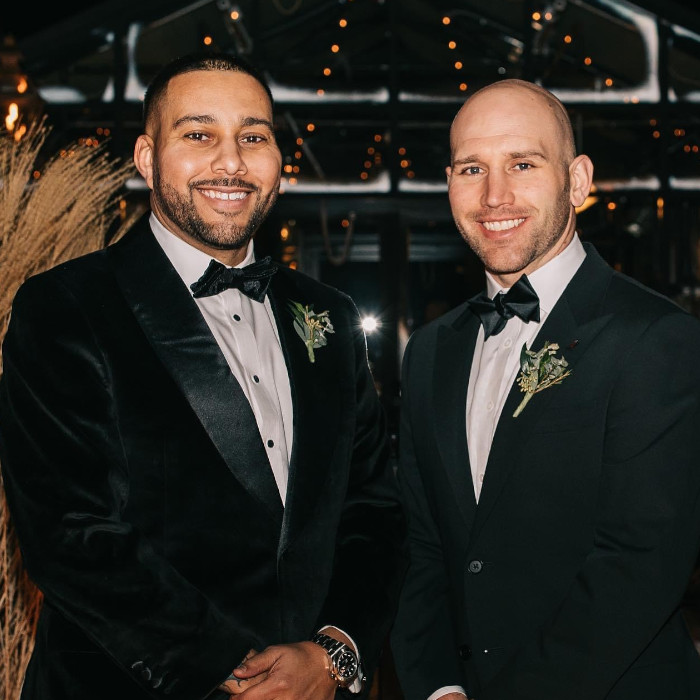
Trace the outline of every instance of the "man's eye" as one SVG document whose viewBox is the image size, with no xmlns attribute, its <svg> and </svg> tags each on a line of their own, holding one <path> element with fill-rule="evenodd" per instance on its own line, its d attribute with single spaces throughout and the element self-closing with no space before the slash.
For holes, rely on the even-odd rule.
<svg viewBox="0 0 700 700">
<path fill-rule="evenodd" d="M 482 169 L 478 166 L 467 166 L 462 170 L 462 174 L 469 175 L 479 175 L 482 171 Z"/>
<path fill-rule="evenodd" d="M 266 141 L 265 137 L 257 134 L 248 134 L 250 135 L 245 135 L 242 139 L 243 142 L 249 144 L 257 144 L 262 143 Z"/>
<path fill-rule="evenodd" d="M 528 170 L 532 168 L 532 165 L 529 163 L 517 163 L 515 167 L 516 167 L 516 169 L 520 171 L 524 171 Z"/>
<path fill-rule="evenodd" d="M 191 132 L 186 134 L 185 133 L 185 138 L 190 140 L 197 141 L 204 141 L 208 139 L 207 135 L 202 132 Z"/>
</svg>

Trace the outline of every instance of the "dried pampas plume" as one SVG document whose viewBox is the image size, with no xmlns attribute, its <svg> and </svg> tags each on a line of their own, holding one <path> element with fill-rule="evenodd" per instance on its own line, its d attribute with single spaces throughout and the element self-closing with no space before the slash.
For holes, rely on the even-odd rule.
<svg viewBox="0 0 700 700">
<path fill-rule="evenodd" d="M 27 277 L 75 257 L 98 249 L 117 240 L 142 212 L 120 221 L 119 199 L 126 182 L 133 172 L 133 164 L 121 164 L 107 157 L 104 143 L 97 146 L 71 144 L 39 163 L 50 129 L 43 119 L 29 126 L 23 138 L 16 140 L 9 133 L 0 131 L 0 343 L 7 329 L 12 301 L 18 288 Z M 24 672 L 32 651 L 41 595 L 26 576 L 6 506 L 4 490 L 0 489 L 0 697 L 11 700 L 19 698 Z M 107 240 L 112 224 L 117 224 L 117 231 Z"/>
</svg>

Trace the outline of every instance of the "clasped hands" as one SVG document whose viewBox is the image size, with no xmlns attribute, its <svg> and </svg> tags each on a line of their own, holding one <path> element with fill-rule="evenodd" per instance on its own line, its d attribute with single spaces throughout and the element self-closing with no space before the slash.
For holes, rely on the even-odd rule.
<svg viewBox="0 0 700 700">
<path fill-rule="evenodd" d="M 238 700 L 332 700 L 338 685 L 330 676 L 328 656 L 322 647 L 312 642 L 305 641 L 297 643 L 270 646 L 261 652 L 250 650 L 239 666 L 233 671 L 234 679 L 228 679 L 219 688 Z"/>
</svg>

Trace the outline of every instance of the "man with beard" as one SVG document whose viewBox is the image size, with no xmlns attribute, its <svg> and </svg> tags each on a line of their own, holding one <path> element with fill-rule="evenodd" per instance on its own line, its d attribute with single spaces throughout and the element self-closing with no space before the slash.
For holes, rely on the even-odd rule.
<svg viewBox="0 0 700 700">
<path fill-rule="evenodd" d="M 411 561 L 391 639 L 398 673 L 406 700 L 655 700 L 700 698 L 700 660 L 678 610 L 700 547 L 700 371 L 700 322 L 665 298 L 612 269 L 576 231 L 576 213 L 591 189 L 593 166 L 588 156 L 576 154 L 567 110 L 551 93 L 532 83 L 506 79 L 477 91 L 458 112 L 451 127 L 451 165 L 447 169 L 449 200 L 458 229 L 485 266 L 486 290 L 411 335 L 403 365 L 399 479 L 408 518 Z"/>
<path fill-rule="evenodd" d="M 151 191 L 151 212 L 114 245 L 30 278 L 17 293 L 4 348 L 4 374 L 0 387 L 1 461 L 7 497 L 27 571 L 45 595 L 22 698 L 26 700 L 107 700 L 225 698 L 239 693 L 249 700 L 330 700 L 338 689 L 365 695 L 391 623 L 403 567 L 404 522 L 390 463 L 385 422 L 367 364 L 366 347 L 356 308 L 345 294 L 265 259 L 256 261 L 252 237 L 274 204 L 280 181 L 281 158 L 273 130 L 272 95 L 255 68 L 228 54 L 182 57 L 163 69 L 148 88 L 144 103 L 145 132 L 136 141 L 134 160 Z"/>
</svg>

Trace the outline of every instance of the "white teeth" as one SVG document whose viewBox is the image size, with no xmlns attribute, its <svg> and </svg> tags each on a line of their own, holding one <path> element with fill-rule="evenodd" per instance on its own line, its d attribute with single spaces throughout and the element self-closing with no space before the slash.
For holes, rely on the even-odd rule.
<svg viewBox="0 0 700 700">
<path fill-rule="evenodd" d="M 524 217 L 519 219 L 515 219 L 500 221 L 486 221 L 482 222 L 485 228 L 490 231 L 502 231 L 514 228 L 521 224 L 525 221 Z"/>
<path fill-rule="evenodd" d="M 248 196 L 248 192 L 233 192 L 229 193 L 225 192 L 208 190 L 200 190 L 204 196 L 211 198 L 223 200 L 241 200 Z"/>
</svg>

